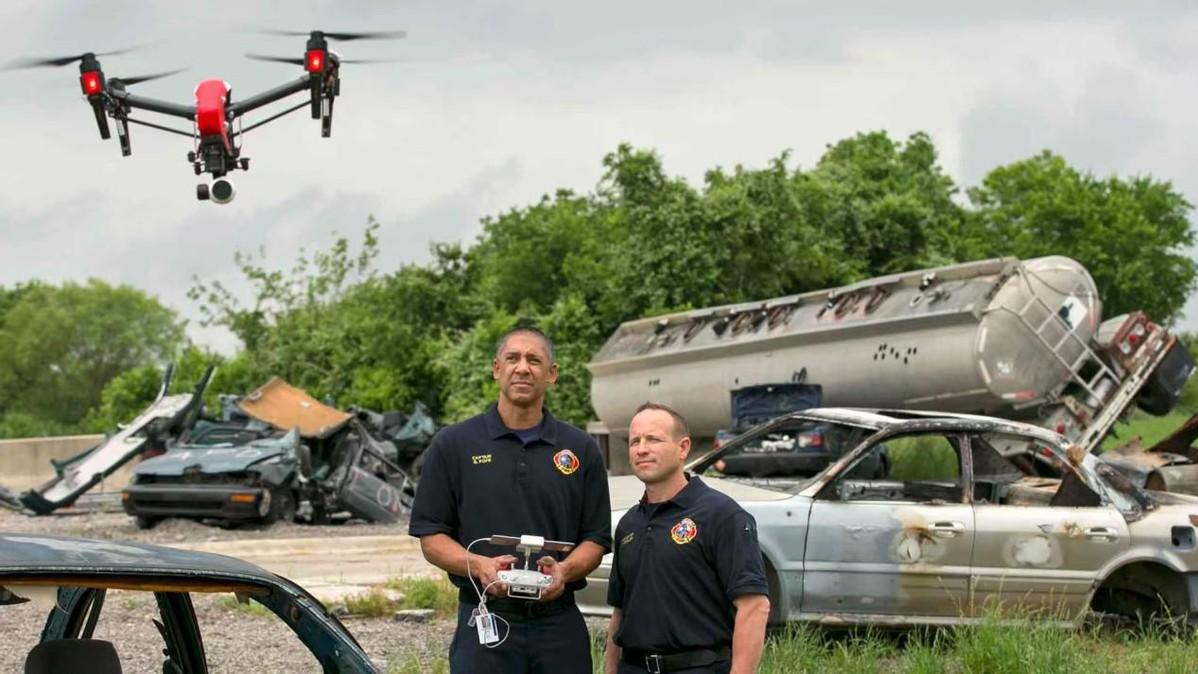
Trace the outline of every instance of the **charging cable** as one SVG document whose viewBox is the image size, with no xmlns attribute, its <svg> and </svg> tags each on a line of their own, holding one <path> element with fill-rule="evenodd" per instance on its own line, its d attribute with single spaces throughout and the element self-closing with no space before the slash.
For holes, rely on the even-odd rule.
<svg viewBox="0 0 1198 674">
<path fill-rule="evenodd" d="M 496 648 L 506 641 L 511 631 L 510 623 L 502 616 L 486 611 L 486 594 L 491 587 L 501 582 L 500 580 L 493 581 L 481 590 L 472 575 L 470 567 L 470 550 L 476 544 L 489 541 L 490 537 L 476 539 L 464 548 L 467 552 L 466 563 L 467 576 L 479 599 L 478 613 L 473 619 L 489 617 L 504 624 L 505 630 L 503 637 L 493 644 L 482 644 L 488 648 Z"/>
</svg>

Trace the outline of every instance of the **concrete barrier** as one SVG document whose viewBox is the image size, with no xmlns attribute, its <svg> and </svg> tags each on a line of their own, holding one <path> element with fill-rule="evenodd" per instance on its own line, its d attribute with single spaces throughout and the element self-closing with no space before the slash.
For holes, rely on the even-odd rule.
<svg viewBox="0 0 1198 674">
<path fill-rule="evenodd" d="M 51 460 L 64 460 L 100 443 L 104 439 L 104 435 L 78 435 L 70 436 L 0 440 L 0 485 L 14 492 L 19 492 L 43 484 L 55 475 Z M 92 490 L 93 492 L 118 491 L 127 485 L 134 461 L 120 468 Z"/>
</svg>

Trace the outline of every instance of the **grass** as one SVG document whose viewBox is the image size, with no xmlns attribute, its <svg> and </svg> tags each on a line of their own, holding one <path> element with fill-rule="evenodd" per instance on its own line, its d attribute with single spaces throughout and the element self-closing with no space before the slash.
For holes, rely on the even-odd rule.
<svg viewBox="0 0 1198 674">
<path fill-rule="evenodd" d="M 404 600 L 398 607 L 405 609 L 434 609 L 436 619 L 456 619 L 458 603 L 458 589 L 442 576 L 435 579 L 415 577 L 402 577 L 389 579 L 384 586 L 390 589 L 398 590 L 404 594 Z"/>
<path fill-rule="evenodd" d="M 266 607 L 252 599 L 245 603 L 241 603 L 234 594 L 225 594 L 216 599 L 215 604 L 220 608 L 229 611 L 237 611 L 250 615 L 260 617 L 274 617 L 274 614 Z"/>
<path fill-rule="evenodd" d="M 1138 410 L 1131 415 L 1127 424 L 1116 424 L 1114 431 L 1104 441 L 1101 446 L 1102 452 L 1117 448 L 1137 436 L 1141 437 L 1143 447 L 1148 448 L 1177 429 L 1191 416 L 1192 412 L 1176 410 L 1169 414 L 1159 418 Z"/>
<path fill-rule="evenodd" d="M 1117 632 L 1098 627 L 1074 630 L 1043 621 L 1005 622 L 994 616 L 970 626 L 900 632 L 882 632 L 866 629 L 855 632 L 831 632 L 807 625 L 791 625 L 771 633 L 767 639 L 759 669 L 760 674 L 821 674 L 825 672 L 902 674 L 1069 674 L 1106 672 L 1133 674 L 1149 671 L 1170 674 L 1194 671 L 1198 656 L 1198 636 L 1177 637 L 1158 630 L 1145 633 Z M 448 673 L 447 653 L 423 659 L 413 654 L 394 655 L 386 670 L 389 674 Z M 602 673 L 606 636 L 602 629 L 591 632 L 591 654 L 594 673 Z"/>
</svg>

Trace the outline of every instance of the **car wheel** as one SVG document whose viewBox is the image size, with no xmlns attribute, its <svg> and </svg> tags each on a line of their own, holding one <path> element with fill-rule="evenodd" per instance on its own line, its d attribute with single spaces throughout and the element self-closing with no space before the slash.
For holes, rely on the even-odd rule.
<svg viewBox="0 0 1198 674">
<path fill-rule="evenodd" d="M 290 488 L 279 488 L 270 491 L 271 500 L 268 512 L 263 518 L 264 524 L 271 524 L 281 521 L 291 523 L 296 517 L 296 501 L 294 493 Z"/>
<path fill-rule="evenodd" d="M 139 515 L 134 518 L 136 527 L 140 530 L 148 530 L 154 528 L 162 518 L 156 517 Z"/>
</svg>

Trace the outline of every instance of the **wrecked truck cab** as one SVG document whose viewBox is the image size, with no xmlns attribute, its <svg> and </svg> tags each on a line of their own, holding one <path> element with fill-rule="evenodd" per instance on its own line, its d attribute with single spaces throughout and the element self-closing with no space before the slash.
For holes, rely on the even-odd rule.
<svg viewBox="0 0 1198 674">
<path fill-rule="evenodd" d="M 149 528 L 165 517 L 213 518 L 226 522 L 256 521 L 267 524 L 294 519 L 304 477 L 301 473 L 302 458 L 307 453 L 296 428 L 279 437 L 258 438 L 239 445 L 229 443 L 180 445 L 157 457 L 144 461 L 135 468 L 129 485 L 122 493 L 122 503 L 126 512 L 135 517 L 139 527 Z"/>
</svg>

